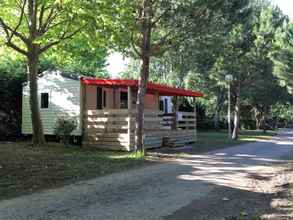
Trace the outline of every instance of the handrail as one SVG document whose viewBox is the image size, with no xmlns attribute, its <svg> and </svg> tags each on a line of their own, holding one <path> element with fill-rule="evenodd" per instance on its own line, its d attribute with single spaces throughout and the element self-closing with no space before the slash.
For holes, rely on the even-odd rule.
<svg viewBox="0 0 293 220">
<path fill-rule="evenodd" d="M 195 114 L 192 112 L 178 112 L 176 116 L 175 113 L 171 113 L 165 114 L 161 111 L 157 111 L 145 110 L 144 115 L 144 119 L 145 129 L 162 130 L 182 129 L 187 130 L 191 130 L 195 129 Z M 123 123 L 127 123 L 129 132 L 133 131 L 135 120 L 135 116 L 137 112 L 136 109 L 132 110 L 129 113 L 128 109 L 109 109 L 105 110 L 90 110 L 86 111 L 84 115 L 86 124 L 96 125 L 94 124 L 103 124 L 105 129 L 110 128 L 116 128 L 126 129 Z M 121 124 L 120 128 L 117 124 Z M 173 124 L 176 123 L 176 126 Z"/>
</svg>

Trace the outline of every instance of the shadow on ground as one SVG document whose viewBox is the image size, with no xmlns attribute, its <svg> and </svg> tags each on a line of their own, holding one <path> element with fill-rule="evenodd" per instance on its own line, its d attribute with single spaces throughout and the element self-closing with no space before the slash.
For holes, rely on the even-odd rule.
<svg viewBox="0 0 293 220">
<path fill-rule="evenodd" d="M 190 172 L 181 174 L 176 177 L 182 181 L 198 181 L 210 184 L 216 187 L 203 198 L 194 200 L 189 204 L 179 209 L 172 214 L 164 217 L 164 219 L 173 220 L 184 219 L 207 220 L 244 220 L 262 219 L 287 220 L 292 219 L 293 207 L 290 200 L 291 194 L 289 187 L 293 179 L 292 169 L 284 168 L 292 160 L 278 159 L 281 155 L 288 155 L 293 153 L 292 148 L 292 142 L 293 138 L 289 137 L 285 138 L 279 136 L 274 138 L 273 143 L 268 145 L 267 142 L 260 142 L 253 144 L 243 145 L 239 147 L 227 150 L 219 150 L 201 155 L 194 154 L 190 148 L 182 148 L 178 150 L 186 154 L 178 156 L 173 160 L 193 168 Z M 172 151 L 168 151 L 168 155 L 172 157 Z M 245 151 L 245 154 L 240 153 Z"/>
<path fill-rule="evenodd" d="M 73 184 L 62 188 L 46 191 L 42 193 L 0 202 L 0 219 L 86 219 L 115 219 L 140 220 L 158 219 L 229 220 L 252 220 L 259 216 L 264 216 L 272 220 L 292 219 L 289 214 L 292 210 L 287 197 L 286 188 L 292 181 L 292 170 L 286 170 L 283 165 L 290 162 L 281 158 L 285 155 L 293 155 L 293 133 L 285 136 L 279 136 L 270 142 L 252 143 L 202 154 L 187 153 L 171 159 L 164 163 L 144 167 Z"/>
</svg>

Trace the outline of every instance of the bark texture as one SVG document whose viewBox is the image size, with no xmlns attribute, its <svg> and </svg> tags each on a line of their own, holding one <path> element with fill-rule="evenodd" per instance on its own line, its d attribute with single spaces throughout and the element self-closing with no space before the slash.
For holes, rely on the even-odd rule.
<svg viewBox="0 0 293 220">
<path fill-rule="evenodd" d="M 40 46 L 34 42 L 38 38 L 37 17 L 38 3 L 32 0 L 28 0 L 28 16 L 29 24 L 28 22 L 29 30 L 29 36 L 27 46 L 28 53 L 27 54 L 28 66 L 28 70 L 30 90 L 30 104 L 32 124 L 33 136 L 33 145 L 41 145 L 45 143 L 45 139 L 43 129 L 38 98 L 38 87 L 37 83 L 38 77 L 38 68 L 40 52 Z"/>
<path fill-rule="evenodd" d="M 233 140 L 237 140 L 239 135 L 240 116 L 240 85 L 241 84 L 237 85 L 236 92 L 235 101 L 234 118 L 234 127 L 232 137 Z"/>
<path fill-rule="evenodd" d="M 144 117 L 144 99 L 146 92 L 147 88 L 147 84 L 149 77 L 149 70 L 151 50 L 151 31 L 152 27 L 151 22 L 151 18 L 152 14 L 151 9 L 151 0 L 143 0 L 142 21 L 142 33 L 141 58 L 141 68 L 140 72 L 138 89 L 136 110 L 137 110 L 136 122 L 135 137 L 135 151 L 139 151 L 144 153 L 143 139 Z"/>
<path fill-rule="evenodd" d="M 45 143 L 45 139 L 44 135 L 42 122 L 40 112 L 38 96 L 38 87 L 37 83 L 38 75 L 38 49 L 36 46 L 32 46 L 32 47 L 28 56 L 28 74 L 29 78 L 30 96 L 30 105 L 32 124 L 33 135 L 33 139 L 32 141 L 34 145 L 41 145 Z"/>
<path fill-rule="evenodd" d="M 214 129 L 218 130 L 219 128 L 220 130 L 220 123 L 219 125 L 220 120 L 220 116 L 222 108 L 222 107 L 224 100 L 224 96 L 222 91 L 219 91 L 217 95 L 216 105 L 214 117 Z"/>
</svg>

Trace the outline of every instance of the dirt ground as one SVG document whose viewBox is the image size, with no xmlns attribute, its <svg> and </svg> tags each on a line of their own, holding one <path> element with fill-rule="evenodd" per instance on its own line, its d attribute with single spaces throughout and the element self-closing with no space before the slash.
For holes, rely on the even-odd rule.
<svg viewBox="0 0 293 220">
<path fill-rule="evenodd" d="M 239 191 L 238 189 L 218 187 L 213 190 L 206 196 L 204 200 L 195 200 L 187 206 L 181 208 L 171 215 L 165 217 L 165 219 L 172 220 L 185 219 L 218 220 L 289 220 L 293 219 L 293 170 L 284 165 L 273 172 L 261 175 L 255 174 L 250 174 L 247 176 L 250 180 L 249 186 L 251 190 L 243 191 Z"/>
<path fill-rule="evenodd" d="M 26 142 L 15 142 L 11 143 L 0 143 L 0 200 L 7 199 L 36 192 L 43 190 L 66 185 L 83 180 L 94 178 L 108 174 L 123 171 L 148 164 L 147 161 L 132 156 L 131 153 L 125 152 L 101 151 L 93 149 L 83 149 L 79 147 L 71 147 L 67 148 L 60 144 L 53 143 L 49 143 L 45 146 L 35 148 Z"/>
<path fill-rule="evenodd" d="M 292 181 L 292 170 L 287 164 L 292 161 L 285 158 L 289 155 L 293 155 L 293 131 L 287 130 L 272 139 L 218 150 L 203 154 L 193 153 L 186 153 L 170 159 L 166 157 L 165 162 L 80 182 L 59 188 L 36 193 L 13 199 L 0 201 L 0 220 L 40 219 L 69 220 L 89 219 L 118 220 L 122 219 L 133 220 L 189 219 L 200 220 L 241 220 L 272 219 L 277 220 L 292 219 L 291 193 L 290 189 Z"/>
</svg>

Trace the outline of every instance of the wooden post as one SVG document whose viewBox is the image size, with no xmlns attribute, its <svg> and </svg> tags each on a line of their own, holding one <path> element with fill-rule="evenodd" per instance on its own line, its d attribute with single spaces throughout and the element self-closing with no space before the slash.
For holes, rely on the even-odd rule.
<svg viewBox="0 0 293 220">
<path fill-rule="evenodd" d="M 178 98 L 176 95 L 175 99 L 174 108 L 173 125 L 173 129 L 176 130 L 177 130 L 178 119 L 177 121 L 177 119 L 179 106 L 178 105 Z"/>
<path fill-rule="evenodd" d="M 194 96 L 193 100 L 194 106 L 194 131 L 195 141 L 197 141 L 197 114 L 196 103 L 196 99 Z"/>
<path fill-rule="evenodd" d="M 116 107 L 116 89 L 117 88 L 113 87 L 113 109 L 117 108 Z"/>
<path fill-rule="evenodd" d="M 156 111 L 160 111 L 159 106 L 160 99 L 159 92 L 155 92 L 156 106 L 155 107 Z"/>
<path fill-rule="evenodd" d="M 128 86 L 128 139 L 129 143 L 128 150 L 131 150 L 132 146 L 131 145 L 132 143 L 131 142 L 132 136 L 131 138 L 132 124 L 132 90 L 130 86 Z"/>
<path fill-rule="evenodd" d="M 85 116 L 86 118 L 85 114 L 87 109 L 86 108 L 86 85 L 81 82 L 80 87 L 80 129 L 82 140 L 84 136 L 84 134 L 86 129 L 85 128 Z"/>
</svg>

